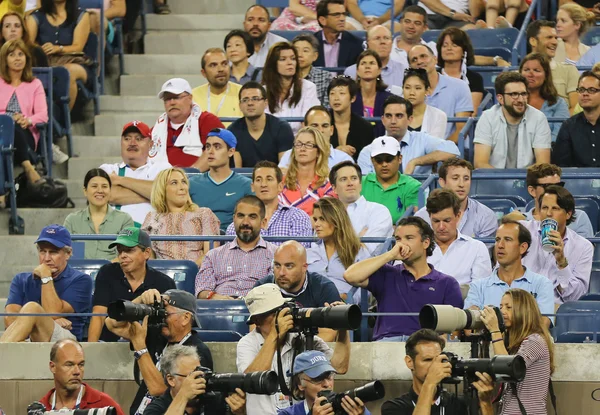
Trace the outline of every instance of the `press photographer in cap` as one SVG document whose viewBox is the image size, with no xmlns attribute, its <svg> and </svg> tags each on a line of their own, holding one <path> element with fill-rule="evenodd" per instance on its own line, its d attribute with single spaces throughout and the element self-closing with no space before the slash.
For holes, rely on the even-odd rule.
<svg viewBox="0 0 600 415">
<path fill-rule="evenodd" d="M 250 314 L 247 324 L 256 324 L 255 329 L 241 339 L 237 347 L 237 367 L 239 372 L 247 373 L 256 371 L 273 370 L 283 377 L 289 389 L 290 385 L 293 356 L 298 355 L 306 349 L 305 337 L 298 333 L 295 321 L 291 311 L 289 300 L 284 298 L 279 287 L 271 282 L 254 288 L 244 298 Z M 337 373 L 344 374 L 348 370 L 350 354 L 350 342 L 347 330 L 338 330 L 334 351 L 319 337 L 315 335 L 313 349 L 323 353 Z M 247 411 L 249 415 L 276 415 L 277 411 L 287 408 L 293 404 L 285 392 L 279 391 L 270 396 L 247 394 Z M 346 306 L 341 302 L 336 302 L 330 305 L 326 304 L 330 310 L 337 307 Z M 282 371 L 278 369 L 277 349 L 280 349 Z"/>
</svg>

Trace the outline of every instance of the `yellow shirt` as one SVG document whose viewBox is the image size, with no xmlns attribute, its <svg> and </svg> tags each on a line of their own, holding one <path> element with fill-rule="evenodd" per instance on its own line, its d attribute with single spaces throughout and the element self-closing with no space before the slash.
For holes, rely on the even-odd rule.
<svg viewBox="0 0 600 415">
<path fill-rule="evenodd" d="M 208 83 L 193 89 L 192 93 L 194 102 L 198 104 L 202 109 L 203 111 L 207 111 L 219 117 L 244 117 L 239 107 L 239 92 L 242 86 L 231 82 L 228 83 L 228 88 L 224 93 L 217 95 L 210 93 L 210 109 L 208 103 Z M 225 127 L 229 127 L 230 122 L 224 123 Z"/>
<path fill-rule="evenodd" d="M 26 0 L 22 0 L 20 5 L 16 5 L 14 4 L 9 0 L 3 0 L 0 4 L 0 20 L 6 13 L 11 12 L 15 12 L 21 14 L 19 15 L 23 15 L 25 10 Z"/>
</svg>

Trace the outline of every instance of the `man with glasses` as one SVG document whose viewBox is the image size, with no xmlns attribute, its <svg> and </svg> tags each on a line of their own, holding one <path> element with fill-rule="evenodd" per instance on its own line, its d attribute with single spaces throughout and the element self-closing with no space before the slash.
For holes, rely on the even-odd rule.
<svg viewBox="0 0 600 415">
<path fill-rule="evenodd" d="M 592 71 L 584 71 L 580 77 L 577 90 L 579 97 L 579 104 L 584 111 L 575 115 L 563 123 L 558 134 L 553 153 L 552 161 L 562 167 L 600 167 L 600 130 L 597 123 L 600 113 L 600 76 Z"/>
<path fill-rule="evenodd" d="M 239 93 L 239 106 L 244 117 L 233 122 L 228 128 L 237 139 L 236 152 L 241 160 L 241 165 L 235 167 L 254 167 L 259 161 L 266 161 L 277 163 L 281 160 L 284 152 L 291 149 L 294 138 L 292 130 L 289 123 L 281 120 L 275 116 L 264 113 L 267 107 L 266 92 L 263 86 L 255 81 L 249 81 L 242 86 Z"/>
<path fill-rule="evenodd" d="M 475 168 L 503 169 L 508 168 L 525 168 L 535 163 L 549 163 L 551 150 L 551 132 L 545 115 L 541 112 L 528 104 L 527 82 L 524 76 L 516 72 L 503 72 L 495 79 L 495 88 L 497 95 L 498 104 L 483 112 L 475 129 L 474 148 L 474 162 Z"/>
</svg>

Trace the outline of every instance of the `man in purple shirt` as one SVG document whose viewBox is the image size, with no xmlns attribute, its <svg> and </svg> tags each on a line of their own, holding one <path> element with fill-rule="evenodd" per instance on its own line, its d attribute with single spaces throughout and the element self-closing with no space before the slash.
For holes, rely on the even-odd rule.
<svg viewBox="0 0 600 415">
<path fill-rule="evenodd" d="M 457 280 L 436 270 L 427 263 L 427 258 L 432 255 L 435 246 L 433 229 L 422 219 L 415 217 L 401 219 L 395 231 L 396 244 L 391 250 L 381 255 L 355 263 L 343 275 L 348 283 L 368 289 L 378 301 L 378 312 L 418 313 L 425 304 L 445 304 L 463 308 L 463 300 Z M 417 316 L 378 316 L 373 335 L 373 341 L 404 341 L 414 332 L 420 328 Z M 392 266 L 387 263 L 401 259 L 403 264 Z"/>
</svg>

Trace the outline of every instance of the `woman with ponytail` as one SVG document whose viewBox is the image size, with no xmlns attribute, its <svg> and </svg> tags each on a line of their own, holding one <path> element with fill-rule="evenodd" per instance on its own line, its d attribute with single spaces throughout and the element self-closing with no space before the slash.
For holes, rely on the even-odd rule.
<svg viewBox="0 0 600 415">
<path fill-rule="evenodd" d="M 557 31 L 558 41 L 555 57 L 556 62 L 566 63 L 574 65 L 591 47 L 584 44 L 580 41 L 581 37 L 589 28 L 595 24 L 595 16 L 593 12 L 587 10 L 577 3 L 568 3 L 561 6 L 557 14 L 556 33 Z"/>
</svg>

